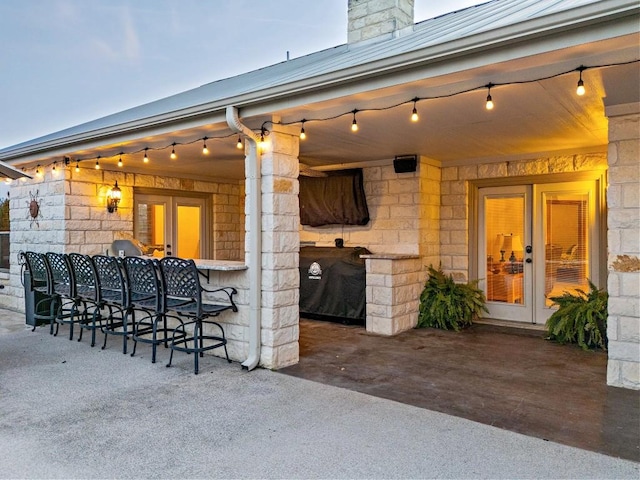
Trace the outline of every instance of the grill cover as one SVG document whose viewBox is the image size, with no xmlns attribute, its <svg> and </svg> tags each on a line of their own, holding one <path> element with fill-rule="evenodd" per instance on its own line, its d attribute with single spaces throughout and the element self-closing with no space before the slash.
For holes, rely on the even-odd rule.
<svg viewBox="0 0 640 480">
<path fill-rule="evenodd" d="M 323 247 L 301 247 L 299 264 L 300 278 L 300 313 L 309 317 L 327 320 L 337 320 L 346 323 L 364 323 L 366 318 L 366 300 L 365 291 L 366 281 L 365 262 L 359 255 L 371 253 L 365 248 L 359 247 L 346 248 Z"/>
</svg>

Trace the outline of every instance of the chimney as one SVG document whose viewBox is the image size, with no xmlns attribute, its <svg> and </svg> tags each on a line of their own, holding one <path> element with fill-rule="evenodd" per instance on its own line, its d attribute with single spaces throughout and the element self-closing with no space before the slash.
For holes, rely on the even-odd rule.
<svg viewBox="0 0 640 480">
<path fill-rule="evenodd" d="M 374 39 L 379 40 L 390 39 L 398 36 L 398 32 L 407 27 L 412 27 L 414 23 L 414 0 L 348 0 L 348 43 L 352 44 L 367 41 Z"/>
</svg>

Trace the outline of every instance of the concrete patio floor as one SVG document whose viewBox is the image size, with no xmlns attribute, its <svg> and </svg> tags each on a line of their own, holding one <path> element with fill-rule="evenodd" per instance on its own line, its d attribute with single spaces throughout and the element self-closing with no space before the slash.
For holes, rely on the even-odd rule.
<svg viewBox="0 0 640 480">
<path fill-rule="evenodd" d="M 279 372 L 463 418 L 538 438 L 640 462 L 640 392 L 606 386 L 607 352 L 584 351 L 577 346 L 555 344 L 544 339 L 544 331 L 479 324 L 459 333 L 430 329 L 415 329 L 393 337 L 384 337 L 368 334 L 363 327 L 313 320 L 302 320 L 300 330 L 300 362 Z"/>
<path fill-rule="evenodd" d="M 164 368 L 169 352 L 160 348 L 158 364 L 150 363 L 150 347 L 139 344 L 137 357 L 121 354 L 119 342 L 110 342 L 106 350 L 89 346 L 87 335 L 81 342 L 69 341 L 63 326 L 58 337 L 49 336 L 47 326 L 32 332 L 24 327 L 20 313 L 0 311 L 4 333 L 0 334 L 0 478 L 413 478 L 639 478 L 639 463 L 521 434 L 418 406 L 352 390 L 262 369 L 247 372 L 217 357 L 204 357 L 200 375 L 194 376 L 191 356 L 175 355 L 173 368 Z M 357 367 L 336 356 L 327 338 L 327 367 L 337 379 L 336 371 L 352 375 Z M 317 328 L 336 327 L 353 344 L 354 328 L 322 323 Z M 360 366 L 383 352 L 374 344 L 358 362 Z M 314 324 L 302 323 L 303 338 L 310 334 Z M 364 342 L 380 339 L 354 331 Z M 397 341 L 411 346 L 411 332 Z M 306 351 L 301 363 L 308 363 L 312 356 Z M 370 383 L 383 382 L 384 378 L 372 377 Z M 336 363 L 328 362 L 332 353 Z"/>
</svg>

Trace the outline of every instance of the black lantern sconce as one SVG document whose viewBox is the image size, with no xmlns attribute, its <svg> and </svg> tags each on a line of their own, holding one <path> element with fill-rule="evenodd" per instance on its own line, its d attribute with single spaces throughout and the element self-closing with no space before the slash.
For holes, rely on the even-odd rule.
<svg viewBox="0 0 640 480">
<path fill-rule="evenodd" d="M 109 190 L 107 194 L 107 209 L 110 214 L 118 210 L 118 205 L 121 199 L 121 190 L 118 186 L 118 182 L 116 180 L 114 187 Z"/>
</svg>

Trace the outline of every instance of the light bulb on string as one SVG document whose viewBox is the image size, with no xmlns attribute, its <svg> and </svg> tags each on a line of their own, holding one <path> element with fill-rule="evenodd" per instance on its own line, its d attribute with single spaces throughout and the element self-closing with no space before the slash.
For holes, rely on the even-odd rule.
<svg viewBox="0 0 640 480">
<path fill-rule="evenodd" d="M 39 178 L 43 176 L 41 169 L 41 167 L 39 163 L 36 167 L 35 174 Z"/>
<path fill-rule="evenodd" d="M 77 161 L 76 164 L 75 168 L 75 172 L 78 173 L 80 172 L 79 161 Z"/>
<path fill-rule="evenodd" d="M 171 159 L 174 160 L 177 158 L 177 155 L 175 151 L 175 147 L 176 143 L 174 143 L 176 142 L 172 143 L 172 150 L 170 156 Z"/>
<path fill-rule="evenodd" d="M 206 141 L 208 137 L 205 136 L 203 139 L 203 147 L 202 151 L 203 155 L 208 155 L 209 153 L 209 149 L 207 148 Z"/>
<path fill-rule="evenodd" d="M 52 174 L 55 176 L 57 176 L 58 173 L 57 168 L 57 163 L 55 160 L 52 166 Z"/>
<path fill-rule="evenodd" d="M 95 169 L 98 170 L 101 168 L 99 163 L 99 159 L 102 157 L 98 156 L 95 164 Z"/>
<path fill-rule="evenodd" d="M 486 108 L 487 110 L 491 110 L 494 108 L 494 104 L 492 100 L 491 94 L 490 94 L 493 84 L 489 83 L 487 86 L 488 90 L 488 94 L 486 100 Z"/>
<path fill-rule="evenodd" d="M 145 148 L 144 151 L 145 152 L 144 154 L 143 163 L 148 163 L 149 161 L 148 152 L 147 154 L 148 148 Z"/>
<path fill-rule="evenodd" d="M 413 122 L 417 122 L 419 119 L 419 118 L 416 105 L 418 100 L 418 98 L 417 97 L 413 99 L 413 108 L 411 117 L 411 121 Z"/>
<path fill-rule="evenodd" d="M 119 157 L 118 163 L 118 167 L 122 167 L 123 165 L 122 157 L 123 153 L 124 152 L 120 152 Z"/>
<path fill-rule="evenodd" d="M 353 113 L 353 119 L 351 127 L 352 132 L 357 132 L 358 130 L 358 126 L 356 118 L 357 109 L 354 109 L 352 113 Z"/>
<path fill-rule="evenodd" d="M 301 129 L 299 137 L 301 140 L 305 140 L 306 138 L 306 133 L 304 127 L 304 125 L 306 121 L 304 118 L 301 122 Z"/>
<path fill-rule="evenodd" d="M 236 144 L 236 148 L 238 149 L 242 149 L 243 147 L 243 145 L 241 137 L 239 136 Z"/>
<path fill-rule="evenodd" d="M 577 70 L 579 71 L 579 80 L 577 84 L 576 93 L 579 96 L 583 96 L 586 92 L 586 90 L 584 86 L 584 82 L 582 78 L 582 72 L 587 68 L 581 65 Z"/>
</svg>

